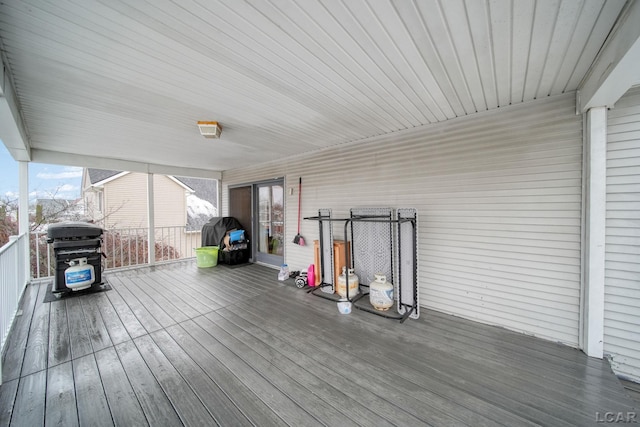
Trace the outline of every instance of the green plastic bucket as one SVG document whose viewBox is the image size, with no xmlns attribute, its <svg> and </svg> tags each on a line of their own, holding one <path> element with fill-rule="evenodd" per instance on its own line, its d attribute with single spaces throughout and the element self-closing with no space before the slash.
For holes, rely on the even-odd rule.
<svg viewBox="0 0 640 427">
<path fill-rule="evenodd" d="M 195 248 L 197 260 L 197 267 L 201 268 L 205 268 L 212 267 L 216 266 L 218 261 L 218 254 L 219 246 L 205 246 L 207 247 Z"/>
</svg>

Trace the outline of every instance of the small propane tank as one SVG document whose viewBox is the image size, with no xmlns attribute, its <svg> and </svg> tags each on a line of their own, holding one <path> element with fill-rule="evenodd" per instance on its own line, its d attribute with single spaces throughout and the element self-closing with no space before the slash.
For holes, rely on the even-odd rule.
<svg viewBox="0 0 640 427">
<path fill-rule="evenodd" d="M 369 284 L 369 296 L 371 305 L 378 310 L 385 311 L 392 307 L 394 302 L 393 293 L 393 284 L 386 281 L 386 275 L 378 273 L 374 274 L 375 280 Z"/>
<path fill-rule="evenodd" d="M 70 261 L 69 263 L 70 267 L 67 268 L 64 273 L 66 287 L 75 291 L 89 288 L 95 281 L 95 270 L 93 265 L 87 263 L 87 258 L 79 258 Z"/>
<path fill-rule="evenodd" d="M 354 269 L 349 268 L 347 273 L 347 267 L 342 267 L 342 274 L 338 276 L 338 280 L 336 292 L 343 298 L 347 298 L 346 287 L 346 283 L 348 278 L 349 292 L 349 300 L 355 296 L 359 293 L 359 277 L 355 274 Z"/>
<path fill-rule="evenodd" d="M 278 274 L 278 280 L 281 281 L 287 280 L 289 277 L 289 268 L 287 264 L 282 264 L 280 268 L 280 270 Z"/>
</svg>

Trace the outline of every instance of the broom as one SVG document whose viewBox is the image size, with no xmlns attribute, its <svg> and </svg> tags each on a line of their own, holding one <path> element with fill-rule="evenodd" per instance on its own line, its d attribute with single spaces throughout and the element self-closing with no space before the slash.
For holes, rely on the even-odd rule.
<svg viewBox="0 0 640 427">
<path fill-rule="evenodd" d="M 298 203 L 298 227 L 296 236 L 294 238 L 293 243 L 301 246 L 305 246 L 305 242 L 303 237 L 300 234 L 300 227 L 301 205 L 301 193 L 302 183 L 302 179 L 300 176 L 299 181 L 299 190 L 298 194 L 299 198 Z"/>
</svg>

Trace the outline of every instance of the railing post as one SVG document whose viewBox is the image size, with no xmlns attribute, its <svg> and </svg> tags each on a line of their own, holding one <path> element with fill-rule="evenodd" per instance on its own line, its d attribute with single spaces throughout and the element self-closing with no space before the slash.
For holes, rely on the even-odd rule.
<svg viewBox="0 0 640 427">
<path fill-rule="evenodd" d="M 29 242 L 31 245 L 31 240 L 33 237 L 35 252 L 35 278 L 40 278 L 41 276 L 40 266 L 39 233 L 35 232 L 29 234 Z M 47 275 L 49 275 L 49 271 Z"/>
</svg>

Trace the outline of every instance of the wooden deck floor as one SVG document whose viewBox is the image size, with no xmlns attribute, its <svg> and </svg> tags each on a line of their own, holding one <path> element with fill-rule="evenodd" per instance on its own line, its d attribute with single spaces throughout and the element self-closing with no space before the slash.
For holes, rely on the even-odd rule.
<svg viewBox="0 0 640 427">
<path fill-rule="evenodd" d="M 606 413 L 637 413 L 630 398 L 606 362 L 588 358 L 578 350 L 423 309 L 420 320 L 409 320 L 403 324 L 357 310 L 349 315 L 339 315 L 335 304 L 276 280 L 277 271 L 256 265 L 233 269 L 221 266 L 200 270 L 191 262 L 160 267 L 108 274 L 111 291 L 45 303 L 46 285 L 31 285 L 26 291 L 21 315 L 8 341 L 3 373 L 5 382 L 0 388 L 0 426 L 112 426 L 246 425 L 335 426 L 435 425 L 504 426 L 534 425 L 569 426 L 601 425 Z"/>
</svg>

